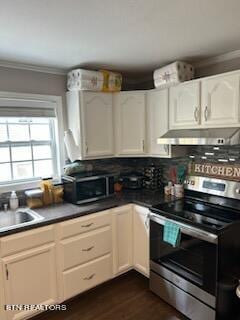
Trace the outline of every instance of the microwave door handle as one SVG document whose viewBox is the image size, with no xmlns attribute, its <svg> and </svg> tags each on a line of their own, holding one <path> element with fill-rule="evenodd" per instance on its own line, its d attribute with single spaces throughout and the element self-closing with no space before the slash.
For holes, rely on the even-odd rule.
<svg viewBox="0 0 240 320">
<path fill-rule="evenodd" d="M 105 181 L 106 187 L 106 194 L 108 197 L 109 193 L 109 177 L 106 177 Z"/>
<path fill-rule="evenodd" d="M 186 225 L 186 224 L 169 219 L 159 215 L 153 214 L 150 215 L 150 220 L 151 220 L 163 226 L 165 225 L 165 222 L 169 221 L 174 223 L 180 227 L 181 234 L 182 233 L 191 236 L 197 239 L 198 239 L 212 243 L 216 243 L 218 242 L 218 238 L 217 235 L 209 233 L 210 232 L 203 231 L 194 227 Z"/>
</svg>

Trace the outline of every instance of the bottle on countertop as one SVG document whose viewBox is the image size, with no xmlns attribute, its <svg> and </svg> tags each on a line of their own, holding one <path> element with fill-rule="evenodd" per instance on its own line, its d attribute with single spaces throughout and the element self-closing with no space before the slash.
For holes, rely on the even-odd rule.
<svg viewBox="0 0 240 320">
<path fill-rule="evenodd" d="M 9 201 L 10 209 L 11 210 L 16 210 L 19 206 L 19 200 L 15 191 L 12 191 L 10 197 Z"/>
</svg>

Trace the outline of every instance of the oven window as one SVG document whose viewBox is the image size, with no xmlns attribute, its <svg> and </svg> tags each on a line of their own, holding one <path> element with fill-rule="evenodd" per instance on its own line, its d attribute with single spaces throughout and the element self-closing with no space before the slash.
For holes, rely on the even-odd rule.
<svg viewBox="0 0 240 320">
<path fill-rule="evenodd" d="M 198 285 L 203 285 L 204 259 L 205 255 L 206 250 L 209 245 L 200 240 L 194 239 L 192 237 L 185 235 L 181 235 L 181 242 L 179 247 L 170 251 L 169 253 L 160 258 L 162 264 L 170 269 L 175 272 L 194 282 L 200 284 Z"/>
<path fill-rule="evenodd" d="M 200 287 L 211 294 L 215 294 L 216 278 L 216 245 L 207 242 L 182 233 L 181 236 L 181 241 L 179 246 L 174 248 L 169 244 L 163 241 L 163 226 L 151 221 L 150 230 L 150 234 L 151 238 L 150 243 L 150 255 L 152 260 L 189 281 Z"/>
<path fill-rule="evenodd" d="M 98 198 L 106 195 L 106 179 L 104 178 L 99 178 L 101 179 L 82 181 L 77 183 L 77 197 L 78 201 L 82 201 L 87 200 L 93 198 Z"/>
</svg>

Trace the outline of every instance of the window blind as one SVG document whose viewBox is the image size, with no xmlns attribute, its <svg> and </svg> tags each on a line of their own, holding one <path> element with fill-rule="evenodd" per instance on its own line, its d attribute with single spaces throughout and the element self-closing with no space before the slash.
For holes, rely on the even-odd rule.
<svg viewBox="0 0 240 320">
<path fill-rule="evenodd" d="M 31 100 L 22 99 L 0 98 L 0 117 L 32 117 L 55 118 L 56 116 L 56 103 L 51 101 L 38 100 L 34 100 L 30 99 Z"/>
</svg>

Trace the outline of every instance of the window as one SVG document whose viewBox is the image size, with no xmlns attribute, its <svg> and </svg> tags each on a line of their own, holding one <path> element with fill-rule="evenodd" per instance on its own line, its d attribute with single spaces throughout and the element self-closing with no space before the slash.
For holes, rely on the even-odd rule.
<svg viewBox="0 0 240 320">
<path fill-rule="evenodd" d="M 56 137 L 56 118 L 40 117 L 28 117 L 26 118 L 22 117 L 0 117 L 0 184 L 28 181 L 45 177 L 56 176 L 58 175 L 58 171 Z"/>
</svg>

